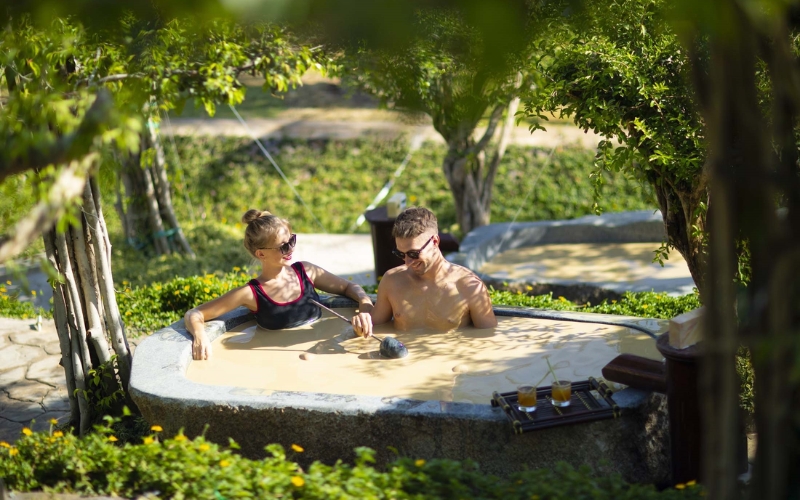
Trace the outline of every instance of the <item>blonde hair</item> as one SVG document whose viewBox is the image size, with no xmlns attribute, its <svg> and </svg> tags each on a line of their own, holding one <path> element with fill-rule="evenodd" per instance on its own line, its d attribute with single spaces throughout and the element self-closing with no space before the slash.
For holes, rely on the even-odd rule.
<svg viewBox="0 0 800 500">
<path fill-rule="evenodd" d="M 254 258 L 256 250 L 268 247 L 277 232 L 282 228 L 291 229 L 290 223 L 286 220 L 278 217 L 265 210 L 249 209 L 242 217 L 242 222 L 246 227 L 244 238 L 244 246 Z"/>
<path fill-rule="evenodd" d="M 393 238 L 414 238 L 430 230 L 438 235 L 438 222 L 436 216 L 428 209 L 421 207 L 409 207 L 399 214 L 395 221 L 392 231 Z"/>
</svg>

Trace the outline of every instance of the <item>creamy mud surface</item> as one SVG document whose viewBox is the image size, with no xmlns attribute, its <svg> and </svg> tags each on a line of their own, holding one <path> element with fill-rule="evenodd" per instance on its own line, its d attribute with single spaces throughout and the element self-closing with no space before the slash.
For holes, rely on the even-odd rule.
<svg viewBox="0 0 800 500">
<path fill-rule="evenodd" d="M 481 267 L 480 272 L 496 277 L 535 282 L 564 282 L 569 281 L 598 283 L 609 282 L 619 283 L 645 281 L 653 282 L 686 278 L 691 279 L 691 274 L 685 261 L 678 251 L 672 251 L 664 266 L 652 262 L 658 243 L 612 243 L 606 244 L 582 243 L 580 244 L 557 244 L 533 246 L 510 250 L 503 252 Z"/>
<path fill-rule="evenodd" d="M 493 391 L 512 391 L 520 384 L 550 385 L 545 357 L 549 356 L 558 378 L 577 381 L 600 376 L 602 367 L 620 353 L 631 353 L 654 359 L 662 359 L 651 336 L 629 328 L 598 324 L 510 317 L 498 317 L 498 327 L 491 329 L 462 328 L 448 333 L 419 331 L 395 332 L 389 324 L 376 327 L 377 336 L 393 336 L 408 346 L 409 356 L 402 359 L 384 359 L 379 356 L 380 341 L 355 337 L 350 325 L 324 311 L 322 318 L 315 323 L 289 330 L 272 331 L 259 328 L 251 322 L 221 336 L 212 343 L 213 357 L 208 361 L 191 361 L 186 378 L 199 383 L 257 389 L 261 392 L 289 391 L 380 396 L 488 404 Z M 665 328 L 666 323 L 640 319 L 650 328 Z M 338 309 L 346 317 L 353 317 L 354 309 Z"/>
</svg>

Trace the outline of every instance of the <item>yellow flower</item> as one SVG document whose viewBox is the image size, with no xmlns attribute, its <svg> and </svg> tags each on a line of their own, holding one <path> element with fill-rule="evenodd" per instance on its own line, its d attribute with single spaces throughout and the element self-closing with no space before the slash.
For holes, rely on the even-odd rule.
<svg viewBox="0 0 800 500">
<path fill-rule="evenodd" d="M 6 282 L 7 285 L 11 285 L 13 283 L 9 280 L 7 281 Z"/>
<path fill-rule="evenodd" d="M 422 459 L 418 459 L 414 462 L 417 467 L 421 467 L 425 465 L 426 461 L 427 460 Z"/>
<path fill-rule="evenodd" d="M 125 291 L 125 293 L 130 293 L 131 291 L 131 289 L 130 288 L 126 288 Z"/>
<path fill-rule="evenodd" d="M 56 425 L 58 424 L 58 420 L 54 418 L 53 418 L 49 420 L 49 423 L 52 425 Z"/>
<path fill-rule="evenodd" d="M 230 463 L 228 460 L 224 460 L 224 459 L 219 462 L 220 467 L 226 467 L 230 465 Z"/>
<path fill-rule="evenodd" d="M 696 480 L 691 480 L 686 483 L 687 486 L 695 486 L 697 484 Z"/>
<path fill-rule="evenodd" d="M 59 438 L 64 436 L 64 433 L 61 431 L 55 431 L 52 436 L 55 438 Z"/>
<path fill-rule="evenodd" d="M 35 297 L 37 293 L 35 290 L 32 290 L 31 292 L 32 296 L 34 296 Z"/>
<path fill-rule="evenodd" d="M 152 444 L 155 441 L 153 437 L 149 436 L 143 438 L 143 443 L 146 445 Z"/>
<path fill-rule="evenodd" d="M 368 273 L 366 274 L 365 275 L 366 278 L 370 278 L 371 276 L 372 275 Z"/>
<path fill-rule="evenodd" d="M 533 289 L 534 288 L 530 285 L 527 285 L 526 288 L 527 291 L 532 291 Z"/>
<path fill-rule="evenodd" d="M 125 316 L 131 316 L 132 314 L 132 312 L 130 311 L 126 311 L 125 314 Z"/>
<path fill-rule="evenodd" d="M 612 302 L 611 300 L 612 304 L 618 303 L 617 302 L 617 300 L 613 299 L 612 298 Z"/>
<path fill-rule="evenodd" d="M 241 268 L 237 266 L 235 266 L 231 269 L 235 272 L 237 272 L 241 270 Z"/>
<path fill-rule="evenodd" d="M 199 451 L 204 452 L 208 451 L 210 448 L 211 447 L 207 444 L 202 444 L 198 447 Z"/>
<path fill-rule="evenodd" d="M 685 489 L 686 485 L 682 483 L 680 483 L 675 485 L 675 488 L 680 490 Z"/>
<path fill-rule="evenodd" d="M 189 285 L 185 285 L 184 288 L 185 291 L 189 291 L 190 290 L 190 286 Z"/>
<path fill-rule="evenodd" d="M 22 434 L 24 434 L 26 436 L 30 436 L 34 433 L 29 428 L 25 427 L 22 430 Z"/>
<path fill-rule="evenodd" d="M 157 425 L 153 425 L 152 427 L 151 425 L 151 431 L 159 432 L 163 431 L 163 428 L 161 426 Z"/>
<path fill-rule="evenodd" d="M 14 456 L 18 454 L 19 452 L 17 448 L 12 448 L 14 447 L 10 448 L 9 453 L 12 456 Z"/>
<path fill-rule="evenodd" d="M 566 301 L 565 297 L 563 296 L 559 296 L 558 299 L 559 301 L 564 302 Z"/>
<path fill-rule="evenodd" d="M 300 453 L 304 452 L 304 448 L 296 444 L 292 444 L 291 447 L 295 452 Z"/>
<path fill-rule="evenodd" d="M 177 435 L 173 438 L 176 441 L 186 441 L 187 439 L 187 437 L 185 435 L 181 434 Z"/>
<path fill-rule="evenodd" d="M 648 308 L 648 306 L 649 305 L 645 304 L 643 305 L 642 306 L 643 310 L 644 309 Z"/>
<path fill-rule="evenodd" d="M 4 441 L 0 441 L 0 447 L 8 448 L 12 447 L 8 443 Z"/>
<path fill-rule="evenodd" d="M 119 439 L 112 435 L 107 438 L 109 442 L 117 442 L 118 440 Z"/>
<path fill-rule="evenodd" d="M 209 293 L 210 292 L 210 288 L 209 287 L 205 287 L 207 288 L 204 288 L 204 291 L 205 293 Z"/>
<path fill-rule="evenodd" d="M 298 476 L 293 476 L 291 479 L 292 484 L 297 487 L 301 487 L 305 484 L 305 480 L 302 477 Z"/>
<path fill-rule="evenodd" d="M 155 285 L 154 287 L 157 291 L 162 289 L 162 286 L 160 285 Z"/>
<path fill-rule="evenodd" d="M 174 295 L 179 295 L 180 293 L 177 289 L 175 292 L 174 290 Z"/>
</svg>

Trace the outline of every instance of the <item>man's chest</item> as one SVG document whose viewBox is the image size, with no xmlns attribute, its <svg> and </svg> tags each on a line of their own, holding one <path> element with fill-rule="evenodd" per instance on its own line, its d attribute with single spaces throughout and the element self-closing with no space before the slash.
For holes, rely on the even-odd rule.
<svg viewBox="0 0 800 500">
<path fill-rule="evenodd" d="M 397 297 L 393 304 L 394 319 L 397 326 L 403 329 L 424 328 L 432 328 L 438 330 L 446 330 L 453 329 L 468 323 L 469 317 L 469 310 L 467 302 L 461 295 L 455 285 L 448 285 L 436 287 L 426 285 L 409 290 Z"/>
</svg>

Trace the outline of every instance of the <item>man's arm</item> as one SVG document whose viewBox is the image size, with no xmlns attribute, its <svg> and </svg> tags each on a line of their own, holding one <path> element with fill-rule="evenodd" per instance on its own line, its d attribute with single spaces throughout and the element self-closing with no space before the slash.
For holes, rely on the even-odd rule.
<svg viewBox="0 0 800 500">
<path fill-rule="evenodd" d="M 377 300 L 374 307 L 371 312 L 373 324 L 382 324 L 391 321 L 393 316 L 393 312 L 390 300 L 390 297 L 393 293 L 394 288 L 391 277 L 384 276 L 384 277 L 379 284 L 377 294 Z"/>
<path fill-rule="evenodd" d="M 468 281 L 466 289 L 466 294 L 470 315 L 473 325 L 477 328 L 492 328 L 497 326 L 497 320 L 493 311 L 491 301 L 486 286 L 476 275 L 472 274 Z"/>
</svg>

